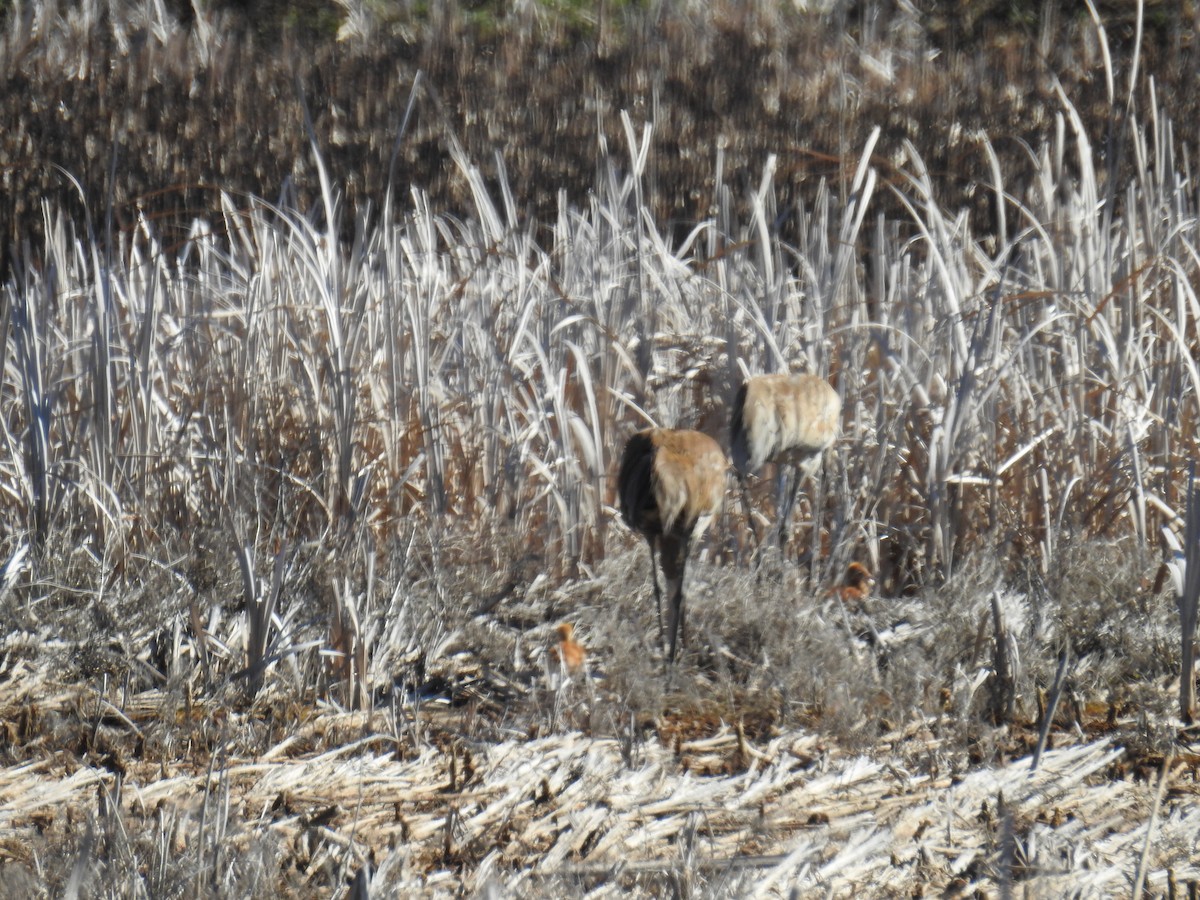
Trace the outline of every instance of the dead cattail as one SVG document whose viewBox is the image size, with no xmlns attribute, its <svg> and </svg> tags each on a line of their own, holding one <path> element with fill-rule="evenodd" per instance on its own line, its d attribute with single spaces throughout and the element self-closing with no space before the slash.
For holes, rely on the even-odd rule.
<svg viewBox="0 0 1200 900">
<path fill-rule="evenodd" d="M 698 528 L 701 533 L 710 519 L 720 511 L 725 493 L 727 462 L 723 451 L 713 439 L 697 431 L 656 428 L 642 431 L 632 436 L 626 445 L 618 477 L 618 489 L 621 512 L 628 525 L 646 538 L 651 551 L 651 565 L 659 622 L 660 642 L 662 638 L 662 597 L 655 569 L 656 552 L 662 550 L 662 564 L 670 605 L 669 634 L 669 661 L 674 661 L 681 628 L 685 639 L 683 580 L 690 541 Z"/>
</svg>

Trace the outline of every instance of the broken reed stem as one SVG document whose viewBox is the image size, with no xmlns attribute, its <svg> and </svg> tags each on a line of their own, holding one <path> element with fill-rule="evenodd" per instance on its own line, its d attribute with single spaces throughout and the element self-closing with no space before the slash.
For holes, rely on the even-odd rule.
<svg viewBox="0 0 1200 900">
<path fill-rule="evenodd" d="M 1049 699 L 1045 707 L 1039 729 L 1039 735 L 1031 763 L 1031 772 L 1037 769 L 1048 739 L 1049 734 L 1065 683 L 1068 669 L 1069 655 L 1068 649 L 1065 645 L 1060 652 L 1055 678 Z"/>
<path fill-rule="evenodd" d="M 1015 705 L 1015 687 L 1009 643 L 1009 635 L 1000 606 L 1000 596 L 998 591 L 993 591 L 991 602 L 995 635 L 994 646 L 994 675 L 992 699 L 993 720 L 998 724 L 1005 724 L 1011 721 Z"/>
<path fill-rule="evenodd" d="M 1147 824 L 1146 837 L 1139 860 L 1137 872 L 1131 897 L 1135 900 L 1140 900 L 1145 882 L 1147 863 L 1159 812 L 1164 795 L 1167 782 L 1174 755 L 1173 746 L 1168 751 L 1163 761 L 1159 781 L 1149 819 Z"/>
<path fill-rule="evenodd" d="M 1198 614 L 1200 610 L 1200 499 L 1196 496 L 1194 463 L 1189 472 L 1185 523 L 1184 558 L 1184 572 L 1177 600 L 1180 619 L 1181 637 L 1180 716 L 1186 724 L 1192 724 L 1195 707 L 1195 638 Z"/>
</svg>

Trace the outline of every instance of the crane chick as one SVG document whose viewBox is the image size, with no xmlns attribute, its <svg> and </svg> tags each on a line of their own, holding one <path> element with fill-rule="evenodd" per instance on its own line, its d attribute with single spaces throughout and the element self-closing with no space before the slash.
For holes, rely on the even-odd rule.
<svg viewBox="0 0 1200 900">
<path fill-rule="evenodd" d="M 784 490 L 781 476 L 778 531 L 781 552 L 787 541 L 789 520 L 801 481 L 814 473 L 819 466 L 824 452 L 836 438 L 840 428 L 841 398 L 828 382 L 814 375 L 792 375 L 775 374 L 754 376 L 743 383 L 736 396 L 731 423 L 731 454 L 749 516 L 749 503 L 745 480 L 747 475 L 758 472 L 767 461 L 794 468 L 794 479 L 789 492 Z"/>
<path fill-rule="evenodd" d="M 650 549 L 652 574 L 658 615 L 660 643 L 663 639 L 662 598 L 656 571 L 656 555 L 661 549 L 661 561 L 669 602 L 669 661 L 674 663 L 680 631 L 685 639 L 683 579 L 691 539 L 696 532 L 702 533 L 711 518 L 721 511 L 726 485 L 727 461 L 722 449 L 712 438 L 698 431 L 653 428 L 635 433 L 626 444 L 618 476 L 619 509 L 629 527 L 645 536 Z"/>
<path fill-rule="evenodd" d="M 550 648 L 551 657 L 559 673 L 568 677 L 583 671 L 586 660 L 586 650 L 574 637 L 574 629 L 571 623 L 561 623 L 556 628 L 556 634 L 559 640 Z"/>
<path fill-rule="evenodd" d="M 868 568 L 859 562 L 851 562 L 848 566 L 841 585 L 835 589 L 836 594 L 848 610 L 857 611 L 862 609 L 864 601 L 868 599 L 871 595 L 876 583 L 875 579 Z"/>
</svg>

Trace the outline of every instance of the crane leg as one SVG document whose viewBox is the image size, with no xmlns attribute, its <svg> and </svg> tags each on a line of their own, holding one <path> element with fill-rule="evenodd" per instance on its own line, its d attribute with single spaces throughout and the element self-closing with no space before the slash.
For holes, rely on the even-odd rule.
<svg viewBox="0 0 1200 900">
<path fill-rule="evenodd" d="M 683 584 L 687 556 L 690 543 L 690 536 L 672 536 L 664 536 L 662 552 L 663 567 L 670 603 L 668 626 L 669 639 L 668 662 L 673 664 L 676 658 L 678 646 L 686 641 Z"/>
<path fill-rule="evenodd" d="M 648 537 L 647 540 L 650 551 L 652 581 L 656 603 L 659 643 L 661 647 L 663 640 L 662 594 L 657 573 L 656 544 L 655 539 Z"/>
<path fill-rule="evenodd" d="M 780 472 L 779 495 L 781 502 L 779 514 L 779 540 L 781 559 L 785 555 L 789 534 L 790 521 L 802 478 L 801 472 L 793 467 L 789 467 L 791 471 L 791 484 L 789 490 L 786 481 L 788 471 L 782 467 Z"/>
</svg>

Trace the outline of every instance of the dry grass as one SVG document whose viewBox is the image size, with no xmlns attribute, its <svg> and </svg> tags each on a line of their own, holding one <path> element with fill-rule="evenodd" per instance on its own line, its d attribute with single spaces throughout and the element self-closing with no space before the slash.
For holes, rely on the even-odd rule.
<svg viewBox="0 0 1200 900">
<path fill-rule="evenodd" d="M 1072 25 L 1057 52 L 1098 61 L 1096 89 L 1065 78 L 1037 99 L 1039 126 L 1025 133 L 971 123 L 961 103 L 916 129 L 871 114 L 867 57 L 896 63 L 883 91 L 925 96 L 936 33 L 896 11 L 886 34 L 839 31 L 834 49 L 812 56 L 824 80 L 785 78 L 784 61 L 838 24 L 807 30 L 766 4 L 701 18 L 663 13 L 657 44 L 602 30 L 612 72 L 637 81 L 641 55 L 684 46 L 698 54 L 659 110 L 590 111 L 586 180 L 538 165 L 536 130 L 578 116 L 544 116 L 530 105 L 530 140 L 509 157 L 489 153 L 514 127 L 503 103 L 483 119 L 485 140 L 455 119 L 480 83 L 431 66 L 413 104 L 442 110 L 401 139 L 391 179 L 335 151 L 339 126 L 320 99 L 244 145 L 221 129 L 253 121 L 243 109 L 217 129 L 228 146 L 248 147 L 274 192 L 282 163 L 305 173 L 277 204 L 227 175 L 237 159 L 221 157 L 185 234 L 169 202 L 132 215 L 131 197 L 174 176 L 138 168 L 152 153 L 66 167 L 80 177 L 69 195 L 8 170 L 19 230 L 0 292 L 0 878 L 37 896 L 329 895 L 374 871 L 373 890 L 680 894 L 1013 889 L 1082 895 L 1196 880 L 1193 733 L 1178 716 L 1181 621 L 1163 562 L 1182 584 L 1193 528 L 1184 528 L 1189 462 L 1196 454 L 1199 221 L 1186 141 L 1104 28 Z M 689 646 L 667 676 L 658 647 L 644 543 L 628 532 L 613 511 L 614 458 L 630 432 L 648 423 L 697 428 L 727 442 L 728 406 L 743 374 L 802 367 L 828 377 L 844 400 L 842 436 L 819 478 L 800 495 L 793 541 L 759 568 L 733 491 L 688 568 Z M 115 47 L 115 69 L 71 82 L 63 109 L 110 89 L 128 64 L 161 74 L 165 92 L 201 83 L 196 72 L 278 78 L 283 65 L 235 66 L 245 48 L 161 13 L 71 8 L 35 32 L 10 15 L 0 60 L 9 80 L 92 65 Z M 865 91 L 855 119 L 813 120 L 814 141 L 839 129 L 825 179 L 799 173 L 779 117 L 751 123 L 759 107 L 807 109 L 793 92 Z M 575 57 L 554 57 L 556 27 L 511 21 L 471 79 L 500 78 L 517 92 L 529 56 L 558 60 L 534 71 L 554 96 L 590 97 L 552 78 Z M 688 80 L 720 60 L 767 66 L 736 93 L 713 95 L 727 118 L 685 117 Z M 328 51 L 366 107 L 391 99 L 357 68 L 377 60 L 362 43 Z M 587 652 L 587 674 L 565 679 L 550 670 L 557 625 L 569 621 Z M 955 56 L 949 68 L 979 89 L 973 105 L 1004 122 L 1004 83 Z M 851 610 L 829 589 L 851 559 L 878 575 L 879 589 Z M 433 153 L 439 173 L 427 186 L 410 188 L 401 166 Z M 951 130 L 972 128 L 974 164 L 951 165 Z M 775 486 L 770 471 L 751 485 L 753 508 L 770 520 Z M 440 19 L 422 53 L 441 54 L 462 21 Z M 970 179 L 990 210 L 982 219 L 942 168 Z M 162 114 L 192 128 L 200 86 Z M 132 145 L 172 134 L 134 117 L 125 133 Z M 24 140 L 45 111 L 36 102 L 4 140 Z"/>
</svg>

